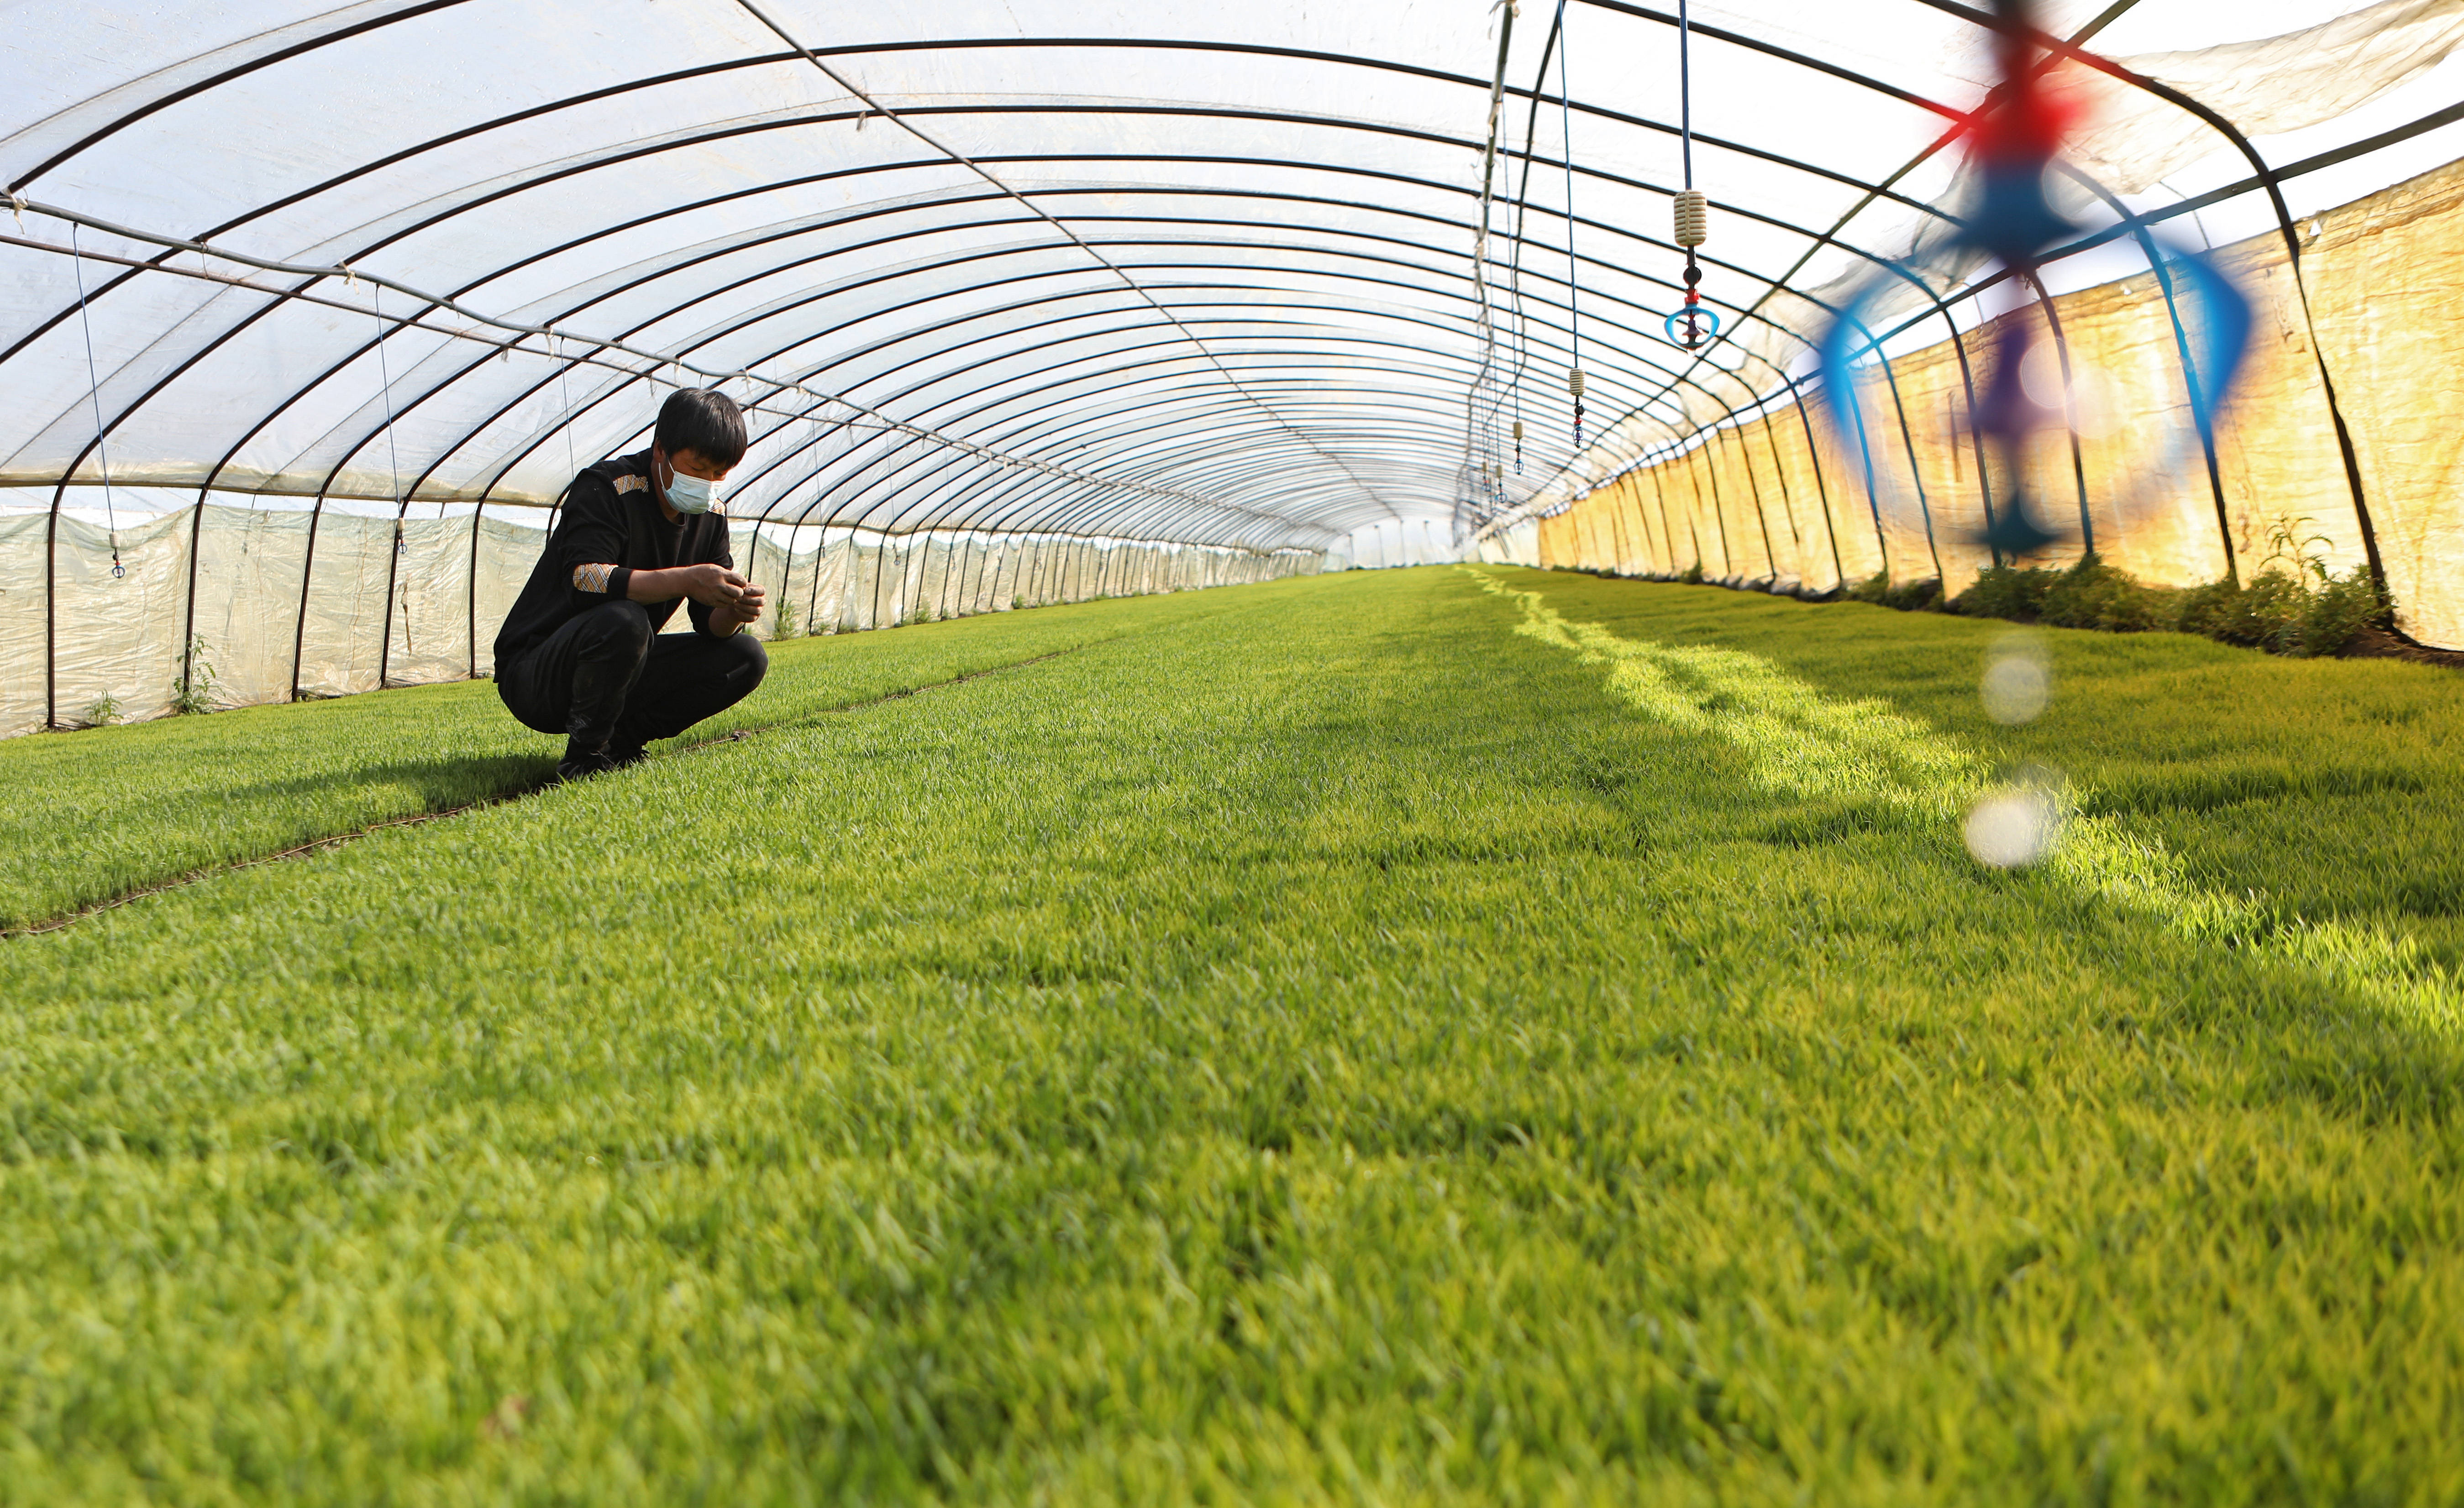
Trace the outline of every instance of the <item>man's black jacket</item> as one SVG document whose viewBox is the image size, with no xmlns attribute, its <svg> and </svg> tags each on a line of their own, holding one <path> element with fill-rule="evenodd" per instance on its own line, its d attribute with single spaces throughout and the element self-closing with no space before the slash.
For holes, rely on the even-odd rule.
<svg viewBox="0 0 2464 1508">
<path fill-rule="evenodd" d="M 500 629 L 494 651 L 500 667 L 545 641 L 569 620 L 609 601 L 624 601 L 632 571 L 711 563 L 733 569 L 728 522 L 717 511 L 670 521 L 652 493 L 649 450 L 598 462 L 575 477 L 544 552 Z M 644 604 L 655 630 L 667 623 L 678 600 Z M 706 629 L 711 608 L 692 601 L 687 608 L 696 629 Z M 615 567 L 603 575 L 585 568 L 596 565 Z"/>
</svg>

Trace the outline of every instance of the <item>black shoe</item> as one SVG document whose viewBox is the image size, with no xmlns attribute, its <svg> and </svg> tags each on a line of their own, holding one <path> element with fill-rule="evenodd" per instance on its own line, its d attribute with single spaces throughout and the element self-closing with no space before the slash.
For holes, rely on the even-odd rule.
<svg viewBox="0 0 2464 1508">
<path fill-rule="evenodd" d="M 569 736 L 565 752 L 557 768 L 559 781 L 569 781 L 613 771 L 618 767 L 607 752 L 605 740 L 588 741 L 581 733 Z"/>
<path fill-rule="evenodd" d="M 648 756 L 647 749 L 642 744 L 621 745 L 610 744 L 605 754 L 612 769 L 619 770 L 627 769 L 645 760 Z"/>
<path fill-rule="evenodd" d="M 620 766 L 605 752 L 571 755 L 560 761 L 556 770 L 556 777 L 559 782 L 567 782 L 615 771 Z"/>
</svg>

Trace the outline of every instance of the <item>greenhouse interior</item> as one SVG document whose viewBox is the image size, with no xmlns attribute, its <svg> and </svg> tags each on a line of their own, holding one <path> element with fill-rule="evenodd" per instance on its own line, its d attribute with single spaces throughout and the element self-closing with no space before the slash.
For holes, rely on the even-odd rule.
<svg viewBox="0 0 2464 1508">
<path fill-rule="evenodd" d="M 0 1502 L 2454 1503 L 2464 1490 L 2464 0 L 929 0 L 869 9 L 799 0 L 14 0 L 0 10 L 0 759 L 16 790 L 0 833 Z"/>
</svg>

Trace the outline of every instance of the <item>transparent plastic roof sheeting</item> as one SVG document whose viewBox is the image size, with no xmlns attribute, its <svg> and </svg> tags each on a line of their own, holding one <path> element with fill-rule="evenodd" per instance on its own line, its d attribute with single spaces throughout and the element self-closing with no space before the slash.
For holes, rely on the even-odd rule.
<svg viewBox="0 0 2464 1508">
<path fill-rule="evenodd" d="M 444 525 L 461 530 L 466 617 L 505 589 L 481 572 L 517 569 L 534 530 L 579 461 L 637 447 L 665 390 L 719 382 L 756 411 L 756 442 L 729 497 L 737 517 L 869 536 L 1084 538 L 1342 562 L 1489 551 L 1598 486 L 1798 397 L 1838 292 L 1940 235 L 1957 210 L 1952 123 L 1984 91 L 1983 12 L 1951 0 L 1700 0 L 1690 7 L 1695 180 L 1712 205 L 1703 290 L 1726 332 L 1701 353 L 1673 346 L 1662 326 L 1679 296 L 1670 196 L 1680 184 L 1676 5 L 1419 0 L 1209 4 L 936 0 L 857 8 L 791 0 L 376 0 L 320 10 L 262 0 L 123 7 L 18 0 L 0 33 L 0 173 L 15 208 L 0 233 L 0 552 L 42 547 L 52 559 L 0 564 L 9 614 L 43 608 L 44 722 L 74 721 L 58 674 L 68 597 L 58 554 L 97 492 L 105 537 L 185 509 L 186 560 L 209 571 L 224 509 Z M 2094 229 L 2131 209 L 2216 243 L 2269 233 L 2454 157 L 2464 0 L 2077 3 L 2047 8 L 2080 55 L 2059 76 L 2094 112 L 2073 146 L 2075 215 Z M 1892 295 L 1885 354 L 1917 349 L 2006 311 L 1994 292 L 1946 280 Z M 267 623 L 302 691 L 320 565 L 308 561 Z M 2138 271 L 2127 236 L 2096 241 L 2047 271 L 2057 295 Z M 1595 444 L 1574 448 L 1567 371 L 1580 360 Z M 167 613 L 175 662 L 197 628 L 193 602 Z M 385 618 L 403 617 L 403 569 L 387 568 Z"/>
</svg>

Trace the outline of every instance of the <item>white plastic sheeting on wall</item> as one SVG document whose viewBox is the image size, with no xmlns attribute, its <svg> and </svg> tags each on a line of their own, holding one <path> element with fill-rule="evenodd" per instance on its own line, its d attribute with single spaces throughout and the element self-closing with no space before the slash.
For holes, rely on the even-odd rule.
<svg viewBox="0 0 2464 1508">
<path fill-rule="evenodd" d="M 529 508 L 409 520 L 208 503 L 110 523 L 77 513 L 0 515 L 0 735 L 170 712 L 189 684 L 205 709 L 258 704 L 491 674 L 494 635 L 542 547 L 544 514 Z M 946 533 L 896 535 L 835 526 L 749 525 L 736 541 L 738 563 L 785 612 L 760 630 L 773 637 L 853 631 L 1108 596 L 1238 584 L 1317 571 L 1317 551 L 1266 552 L 1100 538 Z M 45 612 L 45 561 L 57 591 L 55 615 Z"/>
</svg>

